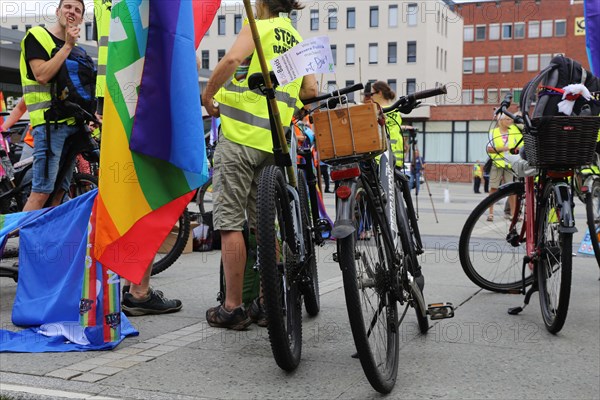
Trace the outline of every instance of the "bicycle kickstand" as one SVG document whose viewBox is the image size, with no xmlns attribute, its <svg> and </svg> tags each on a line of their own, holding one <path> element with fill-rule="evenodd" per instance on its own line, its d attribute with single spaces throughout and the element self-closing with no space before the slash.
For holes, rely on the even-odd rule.
<svg viewBox="0 0 600 400">
<path fill-rule="evenodd" d="M 534 281 L 532 285 L 526 293 L 525 290 L 525 269 L 531 260 L 531 257 L 524 257 L 523 264 L 523 287 L 522 291 L 525 295 L 525 297 L 523 306 L 509 308 L 508 313 L 511 315 L 517 315 L 524 310 L 529 303 L 531 297 L 533 293 L 535 293 L 538 289 L 537 283 Z"/>
</svg>

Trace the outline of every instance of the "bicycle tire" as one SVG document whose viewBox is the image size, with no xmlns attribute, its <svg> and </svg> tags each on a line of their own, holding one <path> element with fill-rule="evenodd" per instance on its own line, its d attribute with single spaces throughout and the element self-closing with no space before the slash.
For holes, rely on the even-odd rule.
<svg viewBox="0 0 600 400">
<path fill-rule="evenodd" d="M 346 303 L 351 328 L 357 352 L 364 372 L 372 387 L 380 393 L 389 393 L 395 385 L 399 359 L 399 334 L 396 324 L 398 317 L 396 297 L 390 292 L 388 263 L 380 228 L 375 220 L 370 225 L 373 208 L 367 193 L 359 182 L 355 195 L 352 199 L 353 221 L 356 232 L 338 241 L 338 259 L 342 273 Z M 362 235 L 362 228 L 369 229 L 370 226 L 373 236 L 367 239 L 367 235 Z M 372 304 L 371 299 L 375 300 L 376 307 L 369 308 Z M 381 343 L 376 342 L 381 338 Z"/>
<path fill-rule="evenodd" d="M 287 371 L 293 371 L 299 365 L 302 346 L 302 297 L 300 291 L 300 282 L 295 276 L 297 248 L 295 240 L 294 225 L 287 190 L 282 171 L 277 166 L 268 166 L 263 169 L 259 178 L 257 201 L 257 245 L 265 309 L 268 321 L 268 333 L 274 358 L 278 366 Z"/>
<path fill-rule="evenodd" d="M 305 277 L 302 287 L 303 289 L 305 309 L 310 316 L 317 316 L 320 310 L 320 300 L 318 274 L 315 246 L 312 236 L 312 227 L 313 227 L 311 215 L 309 209 L 309 201 L 308 197 L 306 179 L 303 172 L 299 170 L 298 177 L 298 190 L 301 207 L 303 231 L 305 250 L 305 265 L 303 272 Z"/>
<path fill-rule="evenodd" d="M 558 333 L 564 325 L 567 316 L 570 298 L 572 267 L 572 233 L 560 232 L 560 219 L 555 210 L 561 209 L 556 200 L 553 183 L 548 183 L 545 188 L 541 206 L 538 230 L 539 235 L 538 244 L 540 255 L 537 265 L 537 275 L 540 303 L 543 320 L 548 331 L 554 334 Z"/>
<path fill-rule="evenodd" d="M 202 215 L 209 211 L 213 211 L 212 187 L 213 179 L 211 176 L 208 181 L 203 184 L 198 191 L 196 202 L 198 206 L 200 214 Z"/>
<path fill-rule="evenodd" d="M 463 226 L 459 240 L 459 256 L 463 270 L 469 279 L 478 286 L 487 290 L 500 293 L 514 293 L 523 288 L 523 258 L 526 254 L 525 239 L 522 222 L 525 218 L 525 208 L 524 185 L 520 182 L 515 182 L 504 186 L 481 201 L 471 213 Z M 510 219 L 503 218 L 502 212 L 503 202 L 510 201 L 509 197 L 516 196 L 515 204 L 518 211 L 517 216 Z M 530 268 L 525 267 L 525 285 L 532 284 L 534 276 Z M 489 209 L 493 204 L 495 213 L 492 221 L 488 221 Z M 513 230 L 509 231 L 514 218 L 518 218 Z"/>
<path fill-rule="evenodd" d="M 420 267 L 416 251 L 417 247 L 413 231 L 410 225 L 411 223 L 402 196 L 396 195 L 396 213 L 399 232 L 403 250 L 403 267 L 410 273 L 412 277 L 415 277 L 417 271 Z M 419 330 L 423 334 L 427 333 L 429 328 L 429 324 L 422 291 L 420 287 L 416 285 L 412 285 L 407 281 L 403 281 L 402 286 L 409 295 L 406 307 L 410 306 L 414 308 L 416 314 Z M 403 272 L 400 275 L 403 280 L 407 277 Z"/>
<path fill-rule="evenodd" d="M 188 211 L 185 209 L 178 219 L 178 223 L 173 226 L 177 226 L 177 236 L 172 247 L 168 252 L 163 254 L 157 253 L 153 262 L 151 275 L 154 276 L 166 270 L 180 257 L 188 241 L 190 233 L 190 220 Z"/>
<path fill-rule="evenodd" d="M 589 230 L 590 238 L 598 266 L 600 267 L 600 247 L 599 243 L 600 227 L 600 180 L 594 180 L 592 186 L 589 190 L 586 196 L 586 206 L 587 222 Z"/>
<path fill-rule="evenodd" d="M 90 174 L 84 173 L 75 173 L 72 178 L 69 190 L 69 197 L 72 199 L 79 196 L 84 194 L 90 191 L 98 188 L 98 177 Z"/>
</svg>

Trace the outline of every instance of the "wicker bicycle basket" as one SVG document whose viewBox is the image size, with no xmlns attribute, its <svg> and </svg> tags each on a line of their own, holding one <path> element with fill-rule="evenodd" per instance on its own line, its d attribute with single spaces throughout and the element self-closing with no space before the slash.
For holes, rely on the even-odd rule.
<svg viewBox="0 0 600 400">
<path fill-rule="evenodd" d="M 600 122 L 600 117 L 547 116 L 532 119 L 532 129 L 524 135 L 526 155 L 530 165 L 540 168 L 561 169 L 567 169 L 589 164 L 593 161 Z"/>
<path fill-rule="evenodd" d="M 359 105 L 346 105 L 333 109 L 315 112 L 313 116 L 317 147 L 321 160 L 333 165 L 354 162 L 372 158 L 384 152 L 387 148 L 387 142 L 384 131 L 378 122 L 378 112 L 376 103 Z"/>
</svg>

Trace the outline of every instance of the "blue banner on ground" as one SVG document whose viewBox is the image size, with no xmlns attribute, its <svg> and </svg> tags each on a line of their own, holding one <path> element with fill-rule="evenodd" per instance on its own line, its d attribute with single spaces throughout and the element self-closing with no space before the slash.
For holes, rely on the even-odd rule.
<svg viewBox="0 0 600 400">
<path fill-rule="evenodd" d="M 594 253 L 592 245 L 590 236 L 589 229 L 587 229 L 583 239 L 579 248 L 578 252 L 583 254 L 594 255 Z"/>
</svg>

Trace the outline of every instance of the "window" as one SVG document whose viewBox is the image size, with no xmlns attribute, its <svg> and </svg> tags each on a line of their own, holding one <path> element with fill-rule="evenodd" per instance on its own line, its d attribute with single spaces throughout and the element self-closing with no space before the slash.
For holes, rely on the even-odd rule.
<svg viewBox="0 0 600 400">
<path fill-rule="evenodd" d="M 292 11 L 290 14 L 290 19 L 293 27 L 296 28 L 297 28 L 298 17 L 298 13 L 297 10 L 292 10 Z"/>
<path fill-rule="evenodd" d="M 514 23 L 514 38 L 517 39 L 521 39 L 525 38 L 525 23 L 523 22 L 518 22 Z"/>
<path fill-rule="evenodd" d="M 543 20 L 541 24 L 541 37 L 552 37 L 553 31 L 553 21 L 551 20 Z"/>
<path fill-rule="evenodd" d="M 85 25 L 85 31 L 86 41 L 90 41 L 93 40 L 93 30 L 92 23 L 90 22 L 86 22 Z"/>
<path fill-rule="evenodd" d="M 371 7 L 370 8 L 370 27 L 378 27 L 379 25 L 379 13 L 378 6 L 373 6 Z"/>
<path fill-rule="evenodd" d="M 477 73 L 485 73 L 485 57 L 476 57 L 475 60 L 474 72 Z"/>
<path fill-rule="evenodd" d="M 397 63 L 397 43 L 395 42 L 389 42 L 388 45 L 388 63 L 393 64 Z"/>
<path fill-rule="evenodd" d="M 486 39 L 486 26 L 484 25 L 478 25 L 477 27 L 476 25 L 475 38 L 478 41 L 482 41 Z"/>
<path fill-rule="evenodd" d="M 499 57 L 495 56 L 493 57 L 488 57 L 488 72 L 491 73 L 498 73 L 499 71 Z"/>
<path fill-rule="evenodd" d="M 347 11 L 347 28 L 350 29 L 355 29 L 356 27 L 356 13 L 355 8 L 348 8 Z"/>
<path fill-rule="evenodd" d="M 415 63 L 417 60 L 417 45 L 416 41 L 411 41 L 407 42 L 407 62 L 410 63 Z"/>
<path fill-rule="evenodd" d="M 513 58 L 513 71 L 516 72 L 520 72 L 524 71 L 524 56 L 520 55 L 515 55 Z"/>
<path fill-rule="evenodd" d="M 406 94 L 408 95 L 412 94 L 416 92 L 416 79 L 412 78 L 410 78 L 406 80 Z"/>
<path fill-rule="evenodd" d="M 540 57 L 540 70 L 548 66 L 549 65 L 552 58 L 552 54 L 541 54 Z"/>
<path fill-rule="evenodd" d="M 487 92 L 487 102 L 490 104 L 497 104 L 501 101 L 499 101 L 498 93 L 498 89 L 488 89 Z"/>
<path fill-rule="evenodd" d="M 218 35 L 226 35 L 226 16 L 218 16 Z"/>
<path fill-rule="evenodd" d="M 388 15 L 388 23 L 389 27 L 397 27 L 398 25 L 398 6 L 396 5 L 391 5 L 389 6 Z"/>
<path fill-rule="evenodd" d="M 369 64 L 377 64 L 378 62 L 378 44 L 376 43 L 370 43 L 369 46 Z"/>
<path fill-rule="evenodd" d="M 417 26 L 418 20 L 418 4 L 412 3 L 407 5 L 407 25 L 410 26 Z"/>
<path fill-rule="evenodd" d="M 511 72 L 511 62 L 512 57 L 510 56 L 501 56 L 500 68 L 500 72 Z"/>
<path fill-rule="evenodd" d="M 351 92 L 347 94 L 347 95 L 349 102 L 354 102 L 355 100 L 355 92 Z M 345 83 L 345 87 L 349 87 L 355 84 L 354 80 L 346 80 Z"/>
<path fill-rule="evenodd" d="M 202 50 L 201 55 L 201 68 L 204 69 L 209 69 L 209 51 L 207 50 Z"/>
<path fill-rule="evenodd" d="M 532 72 L 540 71 L 539 70 L 539 56 L 536 54 L 531 54 L 527 56 L 527 71 Z"/>
<path fill-rule="evenodd" d="M 528 37 L 531 38 L 538 38 L 540 34 L 540 22 L 538 21 L 529 21 L 528 32 Z"/>
<path fill-rule="evenodd" d="M 443 65 L 444 63 L 443 70 L 446 71 L 447 69 L 447 51 L 443 51 Z"/>
<path fill-rule="evenodd" d="M 31 24 L 30 24 L 26 24 L 25 27 L 26 32 L 33 27 L 32 26 Z"/>
<path fill-rule="evenodd" d="M 500 38 L 500 25 L 498 24 L 490 24 L 489 27 L 489 40 L 499 40 Z"/>
<path fill-rule="evenodd" d="M 318 9 L 314 9 L 310 11 L 310 30 L 313 31 L 319 30 L 319 11 Z"/>
<path fill-rule="evenodd" d="M 18 30 L 18 25 L 12 25 L 11 28 L 13 30 Z"/>
<path fill-rule="evenodd" d="M 522 90 L 521 88 L 516 88 L 514 89 L 513 90 L 513 101 L 516 105 L 517 104 L 519 103 L 521 98 Z"/>
<path fill-rule="evenodd" d="M 337 65 L 337 45 L 333 44 L 331 45 L 330 45 L 333 58 L 334 65 Z"/>
<path fill-rule="evenodd" d="M 474 104 L 484 104 L 484 97 L 485 93 L 484 89 L 476 89 L 473 91 L 474 95 Z"/>
<path fill-rule="evenodd" d="M 555 36 L 560 37 L 566 36 L 566 20 L 556 20 L 555 23 L 554 28 L 554 32 Z"/>
<path fill-rule="evenodd" d="M 471 58 L 464 58 L 463 61 L 463 73 L 465 74 L 469 74 L 473 72 L 473 59 Z"/>
<path fill-rule="evenodd" d="M 388 79 L 387 82 L 390 87 L 392 91 L 397 92 L 397 80 L 395 79 Z"/>
<path fill-rule="evenodd" d="M 218 52 L 218 61 L 220 61 L 225 55 L 225 50 L 223 49 L 219 49 Z"/>
<path fill-rule="evenodd" d="M 472 26 L 466 26 L 464 27 L 463 38 L 465 42 L 472 41 L 474 40 L 474 27 Z"/>
<path fill-rule="evenodd" d="M 512 39 L 513 35 L 513 27 L 512 23 L 503 23 L 502 26 L 502 38 L 503 40 Z"/>
<path fill-rule="evenodd" d="M 436 68 L 439 68 L 440 62 L 440 56 L 441 52 L 439 46 L 436 46 Z"/>
<path fill-rule="evenodd" d="M 335 8 L 329 8 L 328 13 L 328 29 L 331 30 L 336 30 L 337 28 L 338 21 L 337 14 L 337 9 Z"/>
<path fill-rule="evenodd" d="M 354 65 L 355 63 L 355 45 L 353 44 L 347 44 L 346 47 L 346 65 Z"/>
<path fill-rule="evenodd" d="M 236 14 L 234 17 L 234 33 L 237 34 L 239 33 L 242 27 L 242 15 L 240 14 Z"/>
<path fill-rule="evenodd" d="M 472 104 L 472 90 L 462 90 L 462 104 L 467 105 Z"/>
</svg>

